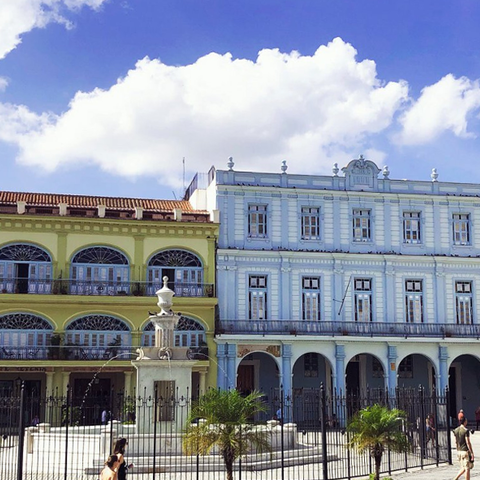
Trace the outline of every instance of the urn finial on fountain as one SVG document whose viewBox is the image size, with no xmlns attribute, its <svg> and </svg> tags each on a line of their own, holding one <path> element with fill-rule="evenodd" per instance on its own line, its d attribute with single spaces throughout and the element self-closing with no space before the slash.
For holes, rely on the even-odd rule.
<svg viewBox="0 0 480 480">
<path fill-rule="evenodd" d="M 168 288 L 168 277 L 164 275 L 163 280 L 163 287 L 156 292 L 158 299 L 158 305 L 160 309 L 160 313 L 156 315 L 172 315 L 172 311 L 171 308 L 173 304 L 173 296 L 176 294 L 172 290 Z"/>
</svg>

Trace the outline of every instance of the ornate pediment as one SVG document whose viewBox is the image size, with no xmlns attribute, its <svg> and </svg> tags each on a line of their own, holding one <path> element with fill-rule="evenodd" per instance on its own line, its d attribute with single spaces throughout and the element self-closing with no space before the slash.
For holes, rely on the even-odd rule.
<svg viewBox="0 0 480 480">
<path fill-rule="evenodd" d="M 341 169 L 344 173 L 346 181 L 346 188 L 350 190 L 376 190 L 377 184 L 377 179 L 378 175 L 381 171 L 376 164 L 372 161 L 364 159 L 363 155 L 360 155 L 358 159 L 351 160 L 348 165 Z"/>
</svg>

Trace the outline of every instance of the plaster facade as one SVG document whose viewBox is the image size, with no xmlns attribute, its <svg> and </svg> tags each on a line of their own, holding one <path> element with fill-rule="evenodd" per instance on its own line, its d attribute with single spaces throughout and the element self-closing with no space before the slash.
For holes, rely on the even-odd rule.
<svg viewBox="0 0 480 480">
<path fill-rule="evenodd" d="M 219 247 L 217 253 L 218 289 L 220 318 L 217 329 L 218 385 L 224 388 L 235 386 L 249 390 L 253 388 L 265 391 L 272 387 L 288 392 L 317 390 L 322 381 L 330 392 L 336 389 L 352 394 L 374 388 L 419 387 L 443 389 L 451 387 L 452 414 L 462 407 L 471 418 L 480 400 L 480 375 L 465 377 L 472 365 L 479 367 L 480 245 L 480 185 L 439 182 L 436 170 L 432 171 L 431 181 L 392 180 L 387 166 L 382 170 L 373 162 L 360 157 L 341 170 L 335 164 L 331 176 L 287 174 L 285 163 L 279 173 L 235 171 L 232 159 L 227 170 L 215 170 L 186 191 L 195 208 L 220 211 Z M 281 353 L 273 357 L 266 350 L 274 346 Z"/>
</svg>

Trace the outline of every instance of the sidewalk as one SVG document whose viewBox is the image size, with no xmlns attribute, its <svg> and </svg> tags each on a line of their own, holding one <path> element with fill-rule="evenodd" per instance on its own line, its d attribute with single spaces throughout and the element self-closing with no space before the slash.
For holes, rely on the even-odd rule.
<svg viewBox="0 0 480 480">
<path fill-rule="evenodd" d="M 413 469 L 408 472 L 403 472 L 393 473 L 391 476 L 392 479 L 397 480 L 413 479 L 420 480 L 453 480 L 456 476 L 459 470 L 455 446 L 455 440 L 452 433 L 452 457 L 453 465 L 442 465 L 438 467 L 430 467 L 422 469 Z M 480 430 L 471 435 L 470 437 L 475 457 L 475 466 L 471 471 L 470 478 L 480 478 Z M 465 479 L 465 474 L 461 478 Z M 389 475 L 383 475 L 384 477 Z"/>
</svg>

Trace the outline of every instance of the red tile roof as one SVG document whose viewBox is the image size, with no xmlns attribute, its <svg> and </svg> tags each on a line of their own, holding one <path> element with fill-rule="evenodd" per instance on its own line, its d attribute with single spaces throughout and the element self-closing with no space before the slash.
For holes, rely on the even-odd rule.
<svg viewBox="0 0 480 480">
<path fill-rule="evenodd" d="M 134 210 L 135 207 L 141 207 L 145 210 L 161 212 L 173 212 L 174 209 L 178 208 L 185 212 L 201 214 L 207 214 L 207 211 L 202 211 L 194 210 L 189 202 L 184 200 L 166 200 L 116 197 L 86 196 L 84 195 L 52 194 L 19 192 L 14 192 L 0 191 L 0 205 L 15 205 L 19 201 L 24 201 L 28 205 L 33 206 L 56 207 L 61 203 L 64 203 L 71 207 L 82 208 L 95 208 L 100 205 L 104 205 L 107 209 L 126 210 Z"/>
</svg>

